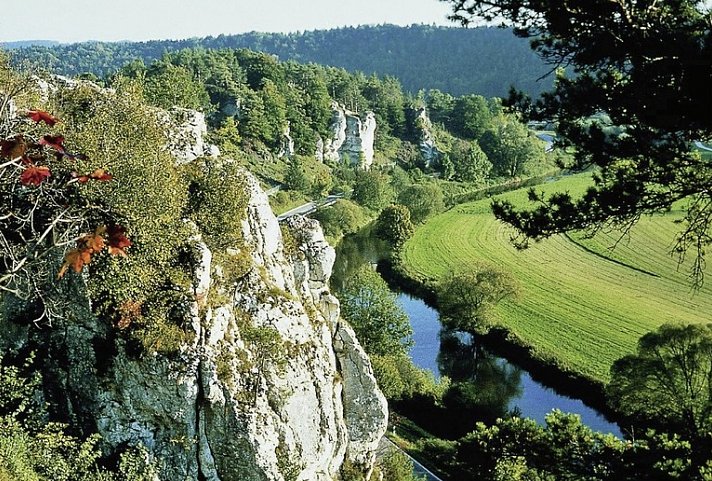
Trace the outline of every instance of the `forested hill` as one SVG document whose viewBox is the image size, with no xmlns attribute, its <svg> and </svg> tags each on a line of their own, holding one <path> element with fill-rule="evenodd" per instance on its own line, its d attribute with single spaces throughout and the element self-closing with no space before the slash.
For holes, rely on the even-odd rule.
<svg viewBox="0 0 712 481">
<path fill-rule="evenodd" d="M 48 47 L 53 47 L 61 45 L 58 41 L 44 40 L 27 40 L 24 41 L 0 42 L 0 48 L 9 49 L 15 49 L 29 47 L 33 46 Z"/>
<path fill-rule="evenodd" d="M 148 63 L 168 52 L 190 47 L 215 48 L 248 48 L 275 54 L 282 60 L 292 59 L 304 63 L 311 62 L 344 68 L 351 71 L 361 71 L 367 74 L 390 75 L 398 78 L 406 91 L 414 93 L 423 88 L 438 89 L 456 95 L 477 93 L 486 97 L 506 96 L 511 84 L 529 93 L 536 94 L 551 87 L 551 80 L 536 81 L 549 70 L 530 50 L 527 41 L 514 37 L 511 31 L 484 27 L 471 29 L 420 25 L 405 27 L 385 25 L 353 27 L 288 34 L 257 33 L 177 40 L 111 43 L 93 42 L 53 46 L 33 46 L 13 51 L 16 63 L 27 60 L 57 73 L 73 75 L 89 72 L 102 76 L 112 73 L 138 57 Z"/>
</svg>

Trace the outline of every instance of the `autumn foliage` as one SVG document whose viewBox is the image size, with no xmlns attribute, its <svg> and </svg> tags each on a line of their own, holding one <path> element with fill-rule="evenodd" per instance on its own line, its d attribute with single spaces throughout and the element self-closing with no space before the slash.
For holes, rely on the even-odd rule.
<svg viewBox="0 0 712 481">
<path fill-rule="evenodd" d="M 125 227 L 116 222 L 109 207 L 87 202 L 82 195 L 83 185 L 93 182 L 111 182 L 114 176 L 102 167 L 85 172 L 70 166 L 78 160 L 88 161 L 86 156 L 69 152 L 65 146 L 66 141 L 63 135 L 52 133 L 35 134 L 39 129 L 55 126 L 60 120 L 50 113 L 42 110 L 29 110 L 15 114 L 3 108 L 0 136 L 0 252 L 0 290 L 14 295 L 19 299 L 43 301 L 44 308 L 38 319 L 51 317 L 52 310 L 41 283 L 63 278 L 70 270 L 78 274 L 103 250 L 111 256 L 125 257 L 132 242 L 127 236 Z M 51 274 L 52 259 L 63 255 L 63 261 L 57 272 Z"/>
<path fill-rule="evenodd" d="M 81 272 L 84 266 L 90 263 L 93 255 L 101 252 L 106 246 L 110 255 L 115 255 L 126 256 L 126 248 L 131 246 L 131 241 L 126 237 L 124 227 L 113 225 L 108 227 L 103 224 L 93 232 L 82 236 L 77 241 L 77 247 L 69 251 L 66 255 L 62 266 L 58 274 L 59 278 L 63 277 L 70 267 L 73 271 L 77 273 Z"/>
</svg>

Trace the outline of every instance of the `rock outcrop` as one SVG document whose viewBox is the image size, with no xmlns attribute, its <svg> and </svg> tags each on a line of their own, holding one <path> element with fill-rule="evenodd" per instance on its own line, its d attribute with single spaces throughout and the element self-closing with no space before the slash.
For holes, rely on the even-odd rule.
<svg viewBox="0 0 712 481">
<path fill-rule="evenodd" d="M 175 157 L 178 164 L 183 164 L 191 162 L 201 157 L 216 157 L 220 155 L 218 147 L 205 142 L 204 137 L 207 132 L 207 126 L 204 114 L 196 110 L 174 107 L 169 112 L 157 111 L 159 118 L 170 133 L 168 136 L 169 142 L 167 149 Z"/>
<path fill-rule="evenodd" d="M 424 167 L 429 168 L 436 166 L 442 153 L 436 145 L 435 139 L 432 133 L 432 124 L 425 108 L 421 108 L 417 110 L 415 118 L 415 124 L 416 128 L 419 133 L 419 148 L 423 161 Z"/>
<path fill-rule="evenodd" d="M 349 327 L 340 318 L 338 300 L 329 292 L 328 283 L 335 258 L 334 249 L 326 242 L 318 222 L 298 216 L 289 220 L 287 227 L 293 240 L 287 253 L 279 225 L 257 180 L 245 171 L 243 180 L 249 197 L 242 226 L 244 244 L 220 255 L 248 257 L 248 267 L 234 284 L 223 281 L 223 271 L 195 225 L 189 249 L 193 271 L 191 301 L 174 307 L 180 327 L 175 346 L 167 350 L 145 350 L 91 310 L 91 298 L 78 284 L 70 320 L 46 330 L 18 326 L 0 315 L 0 349 L 7 350 L 40 349 L 45 397 L 55 413 L 88 431 L 98 431 L 104 451 L 112 454 L 131 446 L 143 446 L 158 470 L 156 481 L 190 480 L 227 481 L 330 481 L 336 478 L 345 459 L 367 472 L 372 469 L 376 448 L 387 426 L 387 404 L 376 383 L 369 360 Z M 179 164 L 204 155 L 204 119 L 200 113 L 180 109 L 168 115 L 185 127 L 179 144 L 169 146 Z"/>
<path fill-rule="evenodd" d="M 373 162 L 375 133 L 377 125 L 374 112 L 367 112 L 363 119 L 357 114 L 346 109 L 340 104 L 332 102 L 332 118 L 330 128 L 331 135 L 324 145 L 323 150 L 323 159 L 338 162 L 348 161 L 368 171 Z M 317 159 L 321 155 L 317 153 Z"/>
<path fill-rule="evenodd" d="M 280 141 L 280 146 L 278 152 L 278 157 L 285 157 L 290 158 L 294 155 L 295 151 L 295 145 L 293 137 L 291 135 L 291 131 L 289 122 L 288 121 L 285 127 L 282 132 L 282 135 Z"/>
</svg>

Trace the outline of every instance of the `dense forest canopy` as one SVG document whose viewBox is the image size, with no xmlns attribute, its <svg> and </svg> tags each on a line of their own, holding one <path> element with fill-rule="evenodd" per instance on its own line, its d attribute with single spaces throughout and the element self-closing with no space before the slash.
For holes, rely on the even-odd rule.
<svg viewBox="0 0 712 481">
<path fill-rule="evenodd" d="M 505 96 L 511 84 L 533 96 L 551 88 L 551 80 L 537 80 L 548 73 L 548 67 L 530 51 L 527 41 L 516 38 L 510 31 L 493 28 L 459 28 L 418 25 L 406 27 L 383 25 L 354 27 L 286 34 L 253 32 L 244 34 L 179 40 L 158 40 L 143 42 L 89 42 L 55 46 L 35 45 L 13 51 L 15 63 L 29 62 L 59 74 L 76 75 L 90 72 L 100 77 L 115 72 L 124 65 L 138 58 L 147 63 L 159 58 L 165 53 L 187 48 L 247 48 L 272 54 L 283 60 L 293 60 L 305 63 L 312 62 L 370 74 L 387 75 L 398 78 L 406 91 L 413 93 L 426 88 L 438 89 L 454 95 L 477 93 L 486 97 Z"/>
</svg>

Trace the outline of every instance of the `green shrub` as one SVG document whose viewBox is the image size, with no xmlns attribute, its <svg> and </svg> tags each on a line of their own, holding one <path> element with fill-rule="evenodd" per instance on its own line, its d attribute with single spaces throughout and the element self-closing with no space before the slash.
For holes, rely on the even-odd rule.
<svg viewBox="0 0 712 481">
<path fill-rule="evenodd" d="M 39 388 L 39 374 L 33 370 L 31 358 L 20 368 L 5 364 L 7 360 L 0 356 L 0 481 L 150 481 L 153 468 L 146 460 L 145 454 L 138 451 L 128 451 L 122 454 L 118 469 L 112 471 L 99 465 L 101 453 L 97 447 L 99 437 L 94 435 L 81 439 L 65 434 L 65 425 L 45 422 L 48 416 L 44 405 L 37 402 L 36 392 Z"/>
<path fill-rule="evenodd" d="M 424 481 L 426 478 L 416 476 L 413 471 L 413 463 L 405 454 L 398 450 L 392 449 L 382 456 L 378 463 L 378 467 L 383 475 L 383 481 Z"/>
<path fill-rule="evenodd" d="M 337 239 L 345 235 L 354 233 L 361 229 L 368 221 L 368 216 L 359 205 L 349 200 L 341 199 L 333 205 L 329 207 L 323 208 L 314 213 L 312 217 L 318 220 L 321 224 L 326 236 Z"/>
</svg>

